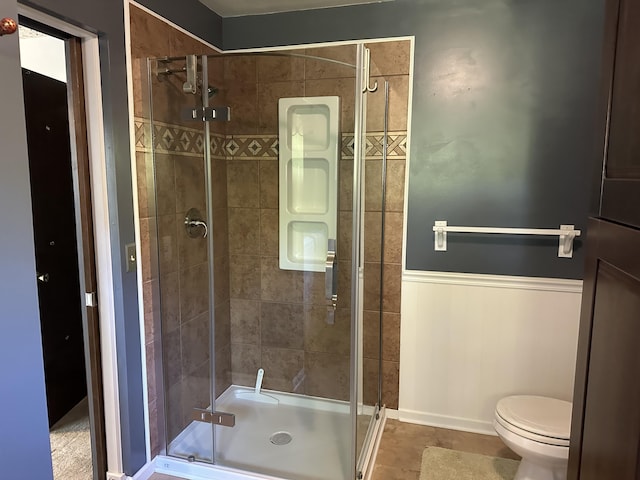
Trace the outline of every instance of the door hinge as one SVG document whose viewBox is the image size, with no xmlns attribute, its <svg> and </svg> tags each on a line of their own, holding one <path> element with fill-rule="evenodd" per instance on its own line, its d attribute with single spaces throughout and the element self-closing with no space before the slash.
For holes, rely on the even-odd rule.
<svg viewBox="0 0 640 480">
<path fill-rule="evenodd" d="M 219 121 L 230 121 L 230 107 L 226 106 L 224 107 L 204 107 L 191 108 L 189 107 L 182 110 L 182 119 L 188 121 L 201 121 L 205 122 L 214 120 Z"/>
<path fill-rule="evenodd" d="M 235 427 L 235 415 L 228 413 L 212 411 L 200 409 L 194 409 L 193 414 L 193 419 L 197 421 L 203 422 L 229 427 Z"/>
<path fill-rule="evenodd" d="M 96 292 L 86 292 L 85 295 L 85 302 L 87 307 L 97 307 L 97 297 Z"/>
</svg>

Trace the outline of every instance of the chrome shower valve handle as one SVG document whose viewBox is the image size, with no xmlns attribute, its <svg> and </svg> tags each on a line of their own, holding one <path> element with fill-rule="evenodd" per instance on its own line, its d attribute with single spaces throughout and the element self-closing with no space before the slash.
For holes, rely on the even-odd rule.
<svg viewBox="0 0 640 480">
<path fill-rule="evenodd" d="M 190 238 L 206 238 L 208 235 L 208 227 L 207 223 L 203 219 L 201 213 L 195 208 L 191 208 L 187 213 L 184 221 L 185 227 L 187 234 Z M 204 233 L 201 231 L 204 230 Z"/>
</svg>

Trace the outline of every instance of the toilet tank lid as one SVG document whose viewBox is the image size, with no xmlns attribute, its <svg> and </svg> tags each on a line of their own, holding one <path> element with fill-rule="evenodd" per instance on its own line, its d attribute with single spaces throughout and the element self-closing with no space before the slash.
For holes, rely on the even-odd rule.
<svg viewBox="0 0 640 480">
<path fill-rule="evenodd" d="M 503 398 L 499 401 L 496 408 L 496 413 L 506 421 L 524 430 L 544 436 L 568 440 L 570 436 L 571 410 L 572 403 L 553 398 L 538 396 L 520 395 Z"/>
</svg>

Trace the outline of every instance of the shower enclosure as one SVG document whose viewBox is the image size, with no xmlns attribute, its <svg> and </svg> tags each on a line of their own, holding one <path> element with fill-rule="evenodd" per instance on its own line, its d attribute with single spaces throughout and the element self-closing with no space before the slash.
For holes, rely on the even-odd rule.
<svg viewBox="0 0 640 480">
<path fill-rule="evenodd" d="M 363 322 L 364 235 L 382 239 L 383 234 L 365 230 L 364 152 L 367 96 L 374 90 L 368 80 L 368 50 L 361 44 L 279 52 L 148 59 L 148 109 L 151 143 L 146 179 L 149 191 L 148 208 L 153 213 L 150 240 L 156 255 L 158 286 L 161 350 L 152 360 L 163 431 L 155 432 L 164 442 L 167 473 L 193 466 L 253 473 L 269 478 L 304 480 L 351 480 L 363 475 L 381 418 L 380 366 L 363 366 L 363 348 L 380 349 L 381 334 L 364 330 L 379 328 L 380 322 Z M 381 301 L 382 284 L 367 286 L 368 294 Z"/>
</svg>

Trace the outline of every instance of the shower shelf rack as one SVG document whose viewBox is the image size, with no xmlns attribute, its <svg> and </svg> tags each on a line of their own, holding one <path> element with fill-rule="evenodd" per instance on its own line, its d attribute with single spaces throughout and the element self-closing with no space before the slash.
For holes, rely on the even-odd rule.
<svg viewBox="0 0 640 480">
<path fill-rule="evenodd" d="M 435 251 L 447 251 L 447 233 L 467 233 L 490 234 L 524 235 L 547 236 L 559 236 L 558 257 L 565 258 L 572 258 L 573 252 L 573 243 L 575 238 L 581 235 L 581 231 L 574 228 L 574 225 L 560 225 L 559 229 L 508 228 L 496 227 L 482 227 L 452 226 L 447 224 L 447 221 L 435 221 L 433 228 L 434 234 L 434 241 Z"/>
</svg>

